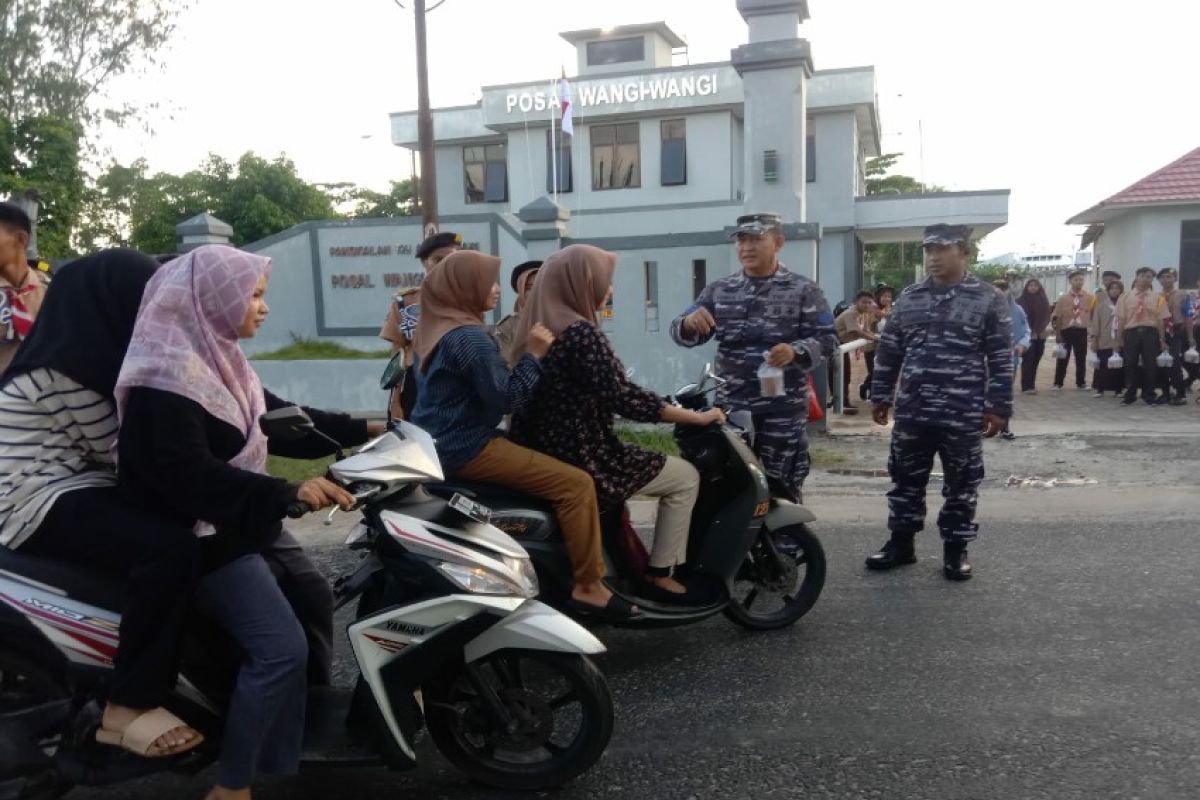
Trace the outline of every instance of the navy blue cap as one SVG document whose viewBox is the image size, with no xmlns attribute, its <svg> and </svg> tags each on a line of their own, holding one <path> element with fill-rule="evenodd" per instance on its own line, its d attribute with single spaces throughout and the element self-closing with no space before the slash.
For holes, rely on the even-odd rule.
<svg viewBox="0 0 1200 800">
<path fill-rule="evenodd" d="M 423 260 L 437 250 L 446 247 L 462 248 L 463 240 L 461 234 L 449 231 L 442 231 L 431 236 L 422 242 L 418 247 L 415 253 L 416 259 Z"/>
<path fill-rule="evenodd" d="M 924 230 L 922 246 L 933 245 L 961 245 L 965 247 L 969 242 L 973 231 L 973 227 L 940 223 L 928 226 Z"/>
<path fill-rule="evenodd" d="M 783 225 L 782 217 L 778 213 L 762 212 L 737 216 L 736 227 L 729 238 L 735 238 L 740 235 L 746 235 L 761 236 L 769 232 L 782 233 Z"/>
<path fill-rule="evenodd" d="M 530 260 L 517 265 L 513 270 L 511 275 L 510 282 L 512 288 L 514 292 L 518 291 L 518 280 L 521 275 L 529 271 L 539 269 L 543 263 L 541 260 Z"/>
</svg>

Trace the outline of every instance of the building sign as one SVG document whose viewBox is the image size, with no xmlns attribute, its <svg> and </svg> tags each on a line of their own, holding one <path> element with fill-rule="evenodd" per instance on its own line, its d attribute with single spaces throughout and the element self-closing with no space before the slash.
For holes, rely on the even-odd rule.
<svg viewBox="0 0 1200 800">
<path fill-rule="evenodd" d="M 332 289 L 376 289 L 377 285 L 374 280 L 374 276 L 368 274 L 343 273 L 330 275 L 330 284 Z M 383 286 L 390 289 L 407 289 L 419 286 L 425 274 L 419 272 L 388 272 L 381 275 Z"/>
<path fill-rule="evenodd" d="M 648 101 L 711 96 L 717 94 L 719 88 L 718 75 L 715 71 L 709 73 L 633 78 L 604 81 L 582 81 L 575 87 L 574 96 L 578 108 L 584 109 L 621 103 L 640 103 Z M 524 113 L 549 110 L 557 107 L 558 101 L 555 91 L 547 90 L 509 91 L 505 99 L 506 114 L 518 110 Z"/>
<path fill-rule="evenodd" d="M 412 244 L 399 244 L 394 246 L 389 245 L 333 246 L 328 248 L 329 256 L 334 257 L 364 257 L 400 255 L 413 255 L 413 248 Z"/>
</svg>

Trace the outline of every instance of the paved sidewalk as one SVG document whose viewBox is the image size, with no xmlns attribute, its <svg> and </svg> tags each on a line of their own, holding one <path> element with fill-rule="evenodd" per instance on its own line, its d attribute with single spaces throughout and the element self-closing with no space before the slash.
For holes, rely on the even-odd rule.
<svg viewBox="0 0 1200 800">
<path fill-rule="evenodd" d="M 1056 435 L 1086 433 L 1123 434 L 1165 434 L 1200 435 L 1200 406 L 1193 402 L 1195 395 L 1189 396 L 1189 405 L 1180 407 L 1148 406 L 1141 402 L 1129 407 L 1120 405 L 1120 399 L 1110 394 L 1098 399 L 1090 390 L 1080 391 L 1071 386 L 1060 391 L 1051 390 L 1055 361 L 1048 349 L 1040 364 L 1036 384 L 1038 395 L 1015 394 L 1014 415 L 1010 428 L 1020 436 Z M 891 429 L 875 425 L 871 420 L 869 402 L 858 400 L 858 388 L 865 376 L 865 364 L 862 359 L 853 359 L 851 389 L 858 411 L 856 415 L 827 415 L 827 433 L 834 436 L 887 434 Z M 1068 370 L 1068 385 L 1074 379 L 1073 363 Z M 1091 371 L 1089 367 L 1087 380 L 1091 382 Z"/>
</svg>

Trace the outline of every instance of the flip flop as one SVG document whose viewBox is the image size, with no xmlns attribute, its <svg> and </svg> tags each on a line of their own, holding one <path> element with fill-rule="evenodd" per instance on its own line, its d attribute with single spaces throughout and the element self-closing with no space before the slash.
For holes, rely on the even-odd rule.
<svg viewBox="0 0 1200 800">
<path fill-rule="evenodd" d="M 204 737 L 197 732 L 194 737 L 185 744 L 177 748 L 156 748 L 154 742 L 165 734 L 177 728 L 191 728 L 187 724 L 165 709 L 160 707 L 144 713 L 133 720 L 123 732 L 112 731 L 101 728 L 97 729 L 95 736 L 97 743 L 119 747 L 139 756 L 149 758 L 159 758 L 177 755 L 192 750 L 204 741 Z"/>
<path fill-rule="evenodd" d="M 625 622 L 637 620 L 641 617 L 641 612 L 632 603 L 614 592 L 604 607 L 593 604 L 581 602 L 572 598 L 568 603 L 568 607 L 577 614 L 596 617 L 611 622 Z"/>
</svg>

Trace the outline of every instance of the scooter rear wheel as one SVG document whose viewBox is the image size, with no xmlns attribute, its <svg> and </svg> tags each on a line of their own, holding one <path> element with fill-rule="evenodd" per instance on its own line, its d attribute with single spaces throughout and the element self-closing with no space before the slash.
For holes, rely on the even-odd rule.
<svg viewBox="0 0 1200 800">
<path fill-rule="evenodd" d="M 13 653 L 2 653 L 0 657 L 0 736 L 11 735 L 5 728 L 4 721 L 42 705 L 67 697 L 66 689 L 33 662 Z M 72 787 L 61 783 L 53 771 L 48 769 L 16 770 L 9 764 L 0 763 L 0 796 L 14 796 L 20 800 L 54 800 L 64 795 Z M 52 731 L 32 742 L 34 746 L 48 753 L 57 748 L 60 739 L 59 732 Z"/>
<path fill-rule="evenodd" d="M 775 532 L 764 529 L 752 546 L 732 583 L 730 603 L 723 612 L 733 623 L 750 630 L 774 630 L 792 625 L 809 611 L 816 603 L 824 584 L 826 569 L 825 555 L 819 540 L 805 524 L 784 526 Z"/>
<path fill-rule="evenodd" d="M 604 677 L 587 656 L 528 650 L 504 650 L 468 665 L 424 688 L 427 728 L 438 749 L 457 767 L 479 783 L 505 789 L 527 791 L 553 789 L 575 778 L 597 762 L 610 740 L 614 718 L 612 699 Z M 507 728 L 499 726 L 486 706 L 491 693 L 513 721 Z"/>
</svg>

